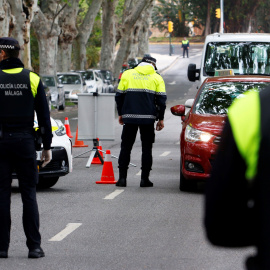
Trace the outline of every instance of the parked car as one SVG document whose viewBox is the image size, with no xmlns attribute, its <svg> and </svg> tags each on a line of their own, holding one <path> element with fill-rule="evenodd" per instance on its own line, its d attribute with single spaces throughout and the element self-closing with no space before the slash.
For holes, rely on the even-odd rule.
<svg viewBox="0 0 270 270">
<path fill-rule="evenodd" d="M 114 89 L 114 87 L 115 79 L 114 79 L 112 74 L 111 71 L 107 70 L 98 70 L 98 71 L 100 74 L 102 78 L 104 86 L 104 92 L 107 93 L 111 93 L 115 92 Z"/>
<path fill-rule="evenodd" d="M 65 96 L 63 84 L 59 84 L 57 78 L 57 76 L 44 74 L 45 75 L 40 75 L 41 78 L 44 84 L 48 86 L 50 90 L 51 96 L 51 104 L 59 110 L 64 110 L 65 108 Z"/>
<path fill-rule="evenodd" d="M 42 162 L 40 160 L 43 147 L 42 144 L 40 150 L 37 150 L 36 153 L 38 169 L 39 181 L 37 187 L 40 188 L 49 188 L 53 186 L 58 182 L 59 178 L 66 175 L 71 172 L 73 168 L 72 157 L 72 142 L 66 134 L 66 130 L 64 125 L 60 120 L 56 120 L 51 117 L 52 133 L 53 134 L 51 147 L 52 153 L 52 159 L 43 169 L 41 166 Z M 34 127 L 36 130 L 38 126 L 37 119 L 35 116 Z M 13 175 L 13 179 L 16 179 L 18 177 L 14 171 Z"/>
<path fill-rule="evenodd" d="M 58 82 L 64 85 L 65 99 L 67 99 L 73 102 L 78 102 L 78 98 L 77 94 L 80 93 L 82 93 L 86 91 L 86 84 L 83 79 L 81 73 L 73 72 L 63 72 L 61 73 L 57 73 Z"/>
<path fill-rule="evenodd" d="M 228 107 L 232 104 L 233 100 L 242 96 L 245 91 L 250 90 L 259 91 L 270 84 L 270 78 L 266 76 L 251 76 L 239 75 L 237 76 L 214 77 L 206 79 L 199 89 L 195 99 L 190 99 L 186 101 L 185 105 L 177 105 L 171 108 L 171 111 L 174 115 L 182 117 L 182 128 L 180 136 L 180 150 L 181 154 L 180 163 L 180 190 L 184 191 L 193 189 L 198 181 L 204 181 L 209 178 L 211 169 L 220 140 L 223 127 L 227 114 Z"/>
<path fill-rule="evenodd" d="M 138 58 L 129 58 L 128 60 L 128 64 L 130 68 L 133 68 L 138 65 L 140 61 L 139 60 Z"/>
<path fill-rule="evenodd" d="M 86 92 L 91 93 L 91 92 L 95 92 L 102 93 L 104 88 L 104 85 L 102 79 L 97 73 L 96 70 L 88 69 L 89 70 L 81 71 L 75 71 L 81 74 L 86 84 Z"/>
</svg>

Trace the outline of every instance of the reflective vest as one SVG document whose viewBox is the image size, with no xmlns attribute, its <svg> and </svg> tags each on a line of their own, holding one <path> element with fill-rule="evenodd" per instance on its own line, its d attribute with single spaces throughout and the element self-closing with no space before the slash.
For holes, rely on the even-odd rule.
<svg viewBox="0 0 270 270">
<path fill-rule="evenodd" d="M 18 123 L 33 122 L 34 118 L 34 99 L 37 93 L 37 89 L 39 84 L 40 79 L 38 75 L 26 69 L 20 68 L 13 68 L 15 69 L 0 70 L 0 123 Z"/>
<path fill-rule="evenodd" d="M 183 40 L 182 43 L 184 45 L 186 45 L 190 42 L 187 40 Z"/>
<path fill-rule="evenodd" d="M 251 180 L 257 175 L 259 155 L 261 139 L 261 110 L 260 93 L 253 91 L 245 93 L 243 98 L 237 99 L 231 106 L 228 111 L 228 117 L 232 130 L 233 136 L 239 152 L 242 157 L 245 161 L 247 167 L 246 172 L 246 179 Z M 268 129 L 270 128 L 268 125 Z"/>
<path fill-rule="evenodd" d="M 124 94 L 124 99 L 121 112 L 118 114 L 122 116 L 124 123 L 145 124 L 151 124 L 155 122 L 157 115 L 157 111 L 156 104 L 164 104 L 165 107 L 166 99 L 166 95 L 165 84 L 161 76 L 155 71 L 154 67 L 149 65 L 139 66 L 133 69 L 128 70 L 124 72 L 121 78 L 116 95 L 116 100 L 120 95 L 123 96 Z"/>
</svg>

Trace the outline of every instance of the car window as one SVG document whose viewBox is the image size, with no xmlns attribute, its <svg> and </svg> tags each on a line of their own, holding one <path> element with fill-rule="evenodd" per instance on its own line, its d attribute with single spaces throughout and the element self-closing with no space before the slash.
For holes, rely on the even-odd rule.
<svg viewBox="0 0 270 270">
<path fill-rule="evenodd" d="M 43 83 L 49 87 L 54 87 L 55 85 L 55 81 L 53 77 L 41 76 Z"/>
<path fill-rule="evenodd" d="M 216 69 L 233 69 L 235 74 L 270 74 L 270 43 L 242 42 L 212 42 L 208 44 L 207 49 L 205 60 L 205 73 L 209 76 L 213 76 Z"/>
<path fill-rule="evenodd" d="M 243 93 L 250 90 L 259 91 L 270 85 L 270 83 L 262 82 L 224 82 L 220 83 L 209 83 L 205 84 L 196 100 L 193 108 L 193 112 L 197 114 L 213 114 L 218 115 L 227 114 L 228 107 L 230 106 L 235 98 L 239 98 Z"/>
<path fill-rule="evenodd" d="M 79 75 L 73 75 L 70 74 L 66 75 L 58 75 L 57 74 L 59 83 L 64 84 L 81 84 L 81 79 Z"/>
<path fill-rule="evenodd" d="M 81 72 L 82 76 L 84 80 L 94 80 L 94 76 L 93 71 L 84 71 L 86 72 Z"/>
</svg>

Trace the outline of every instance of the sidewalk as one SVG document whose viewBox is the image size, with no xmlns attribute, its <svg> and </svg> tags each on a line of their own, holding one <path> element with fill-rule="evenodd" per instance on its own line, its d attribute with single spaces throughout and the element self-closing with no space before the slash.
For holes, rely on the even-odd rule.
<svg viewBox="0 0 270 270">
<path fill-rule="evenodd" d="M 153 53 L 150 55 L 155 58 L 156 58 L 157 62 L 156 61 L 158 70 L 159 74 L 168 68 L 181 56 L 177 55 L 168 56 L 170 55 L 164 55 Z"/>
</svg>

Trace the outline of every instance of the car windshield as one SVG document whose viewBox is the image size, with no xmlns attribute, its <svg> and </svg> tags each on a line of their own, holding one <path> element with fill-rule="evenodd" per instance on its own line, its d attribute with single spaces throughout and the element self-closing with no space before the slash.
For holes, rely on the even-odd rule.
<svg viewBox="0 0 270 270">
<path fill-rule="evenodd" d="M 63 74 L 64 75 L 60 74 L 62 75 L 58 75 L 58 80 L 60 84 L 81 84 L 81 80 L 79 75 Z"/>
<path fill-rule="evenodd" d="M 270 43 L 246 42 L 212 42 L 208 44 L 207 49 L 205 61 L 205 68 L 204 72 L 209 76 L 214 76 L 215 70 L 222 69 L 233 69 L 235 74 L 257 74 L 270 75 Z"/>
<path fill-rule="evenodd" d="M 205 84 L 199 95 L 193 108 L 193 112 L 197 114 L 211 114 L 218 115 L 227 114 L 228 107 L 230 106 L 235 98 L 239 98 L 244 92 L 250 90 L 259 91 L 265 87 L 270 85 L 270 83 L 262 82 L 223 82 L 221 83 L 209 83 Z"/>
<path fill-rule="evenodd" d="M 54 87 L 55 85 L 55 81 L 53 77 L 41 76 L 43 83 L 49 87 Z"/>
<path fill-rule="evenodd" d="M 82 76 L 84 80 L 94 80 L 94 76 L 93 71 L 84 71 L 86 72 L 81 72 Z"/>
</svg>

